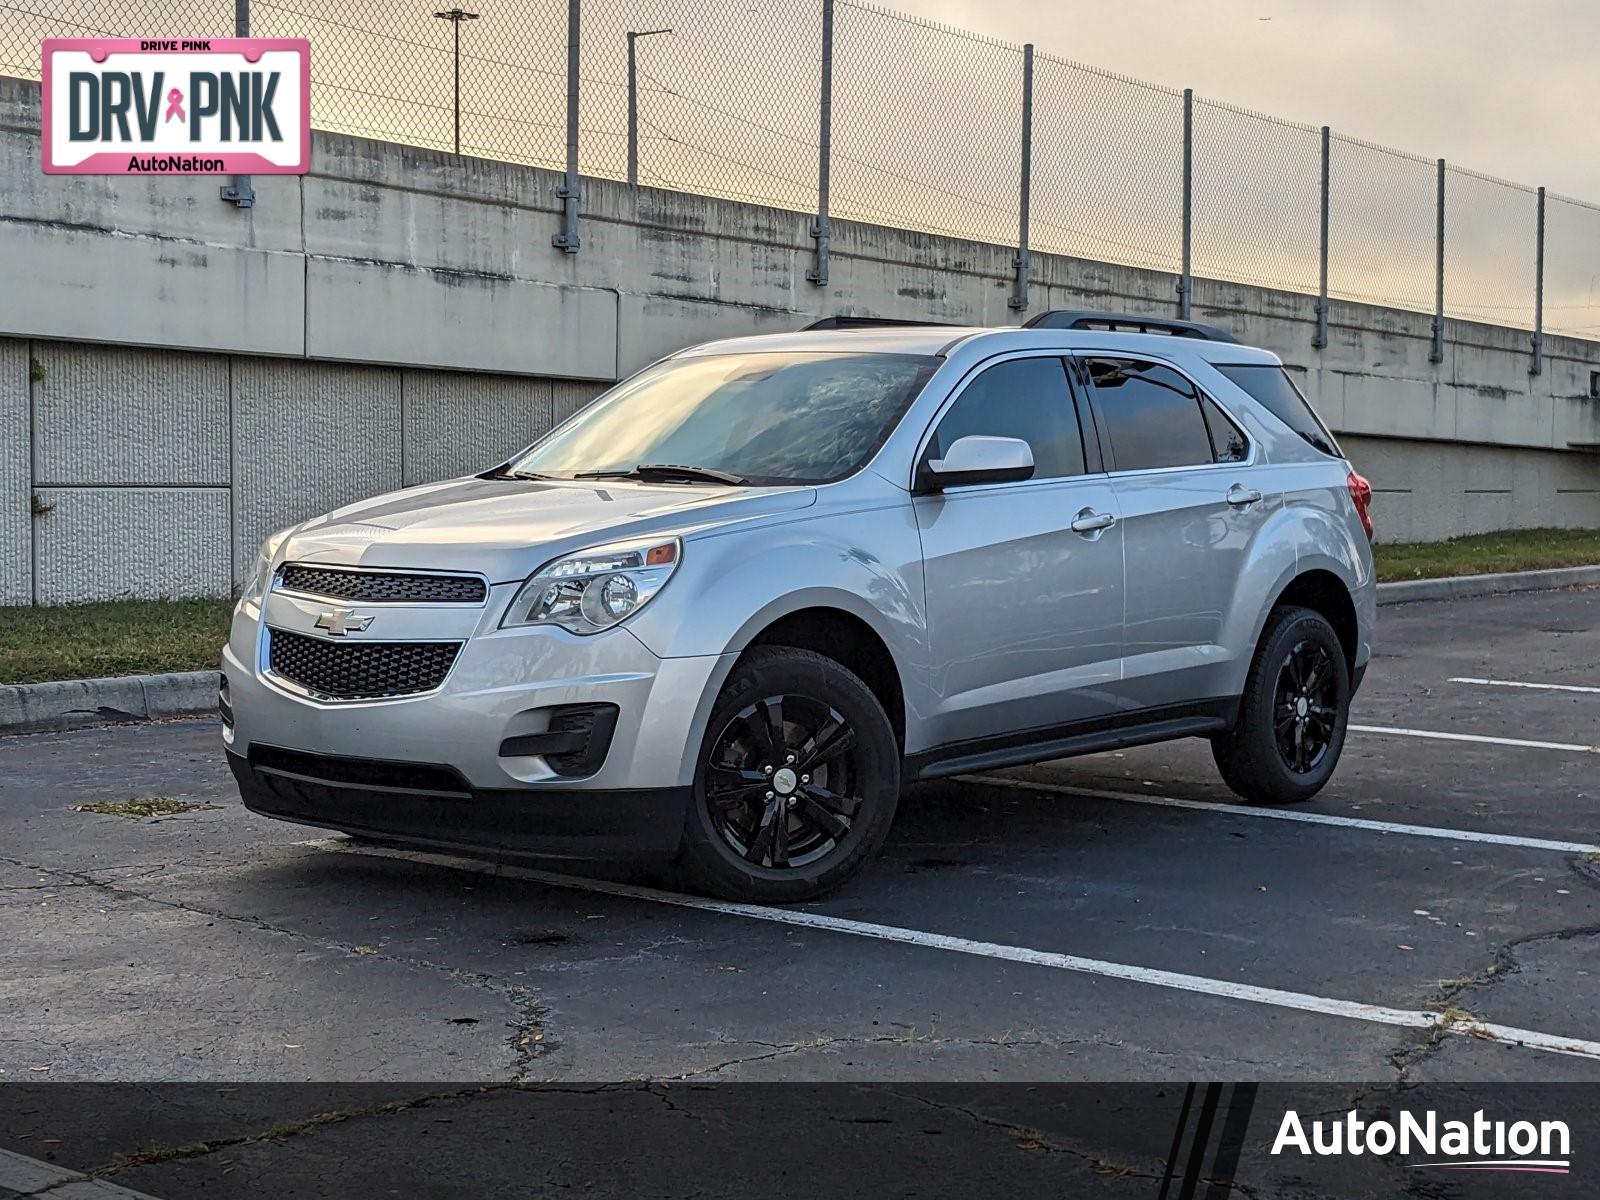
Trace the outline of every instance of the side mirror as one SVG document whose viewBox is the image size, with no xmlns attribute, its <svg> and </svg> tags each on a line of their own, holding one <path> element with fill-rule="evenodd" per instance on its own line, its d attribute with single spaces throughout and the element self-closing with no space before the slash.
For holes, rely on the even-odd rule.
<svg viewBox="0 0 1600 1200">
<path fill-rule="evenodd" d="M 946 450 L 943 459 L 925 461 L 919 473 L 919 491 L 940 491 L 952 487 L 1027 480 L 1034 474 L 1034 460 L 1029 444 L 1022 439 L 980 435 L 969 435 L 958 439 Z"/>
</svg>

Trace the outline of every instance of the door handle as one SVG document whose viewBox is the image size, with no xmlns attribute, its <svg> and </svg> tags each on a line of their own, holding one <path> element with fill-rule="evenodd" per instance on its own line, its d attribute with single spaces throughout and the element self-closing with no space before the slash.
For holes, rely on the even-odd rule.
<svg viewBox="0 0 1600 1200">
<path fill-rule="evenodd" d="M 1225 498 L 1230 505 L 1242 507 L 1260 501 L 1263 493 L 1258 489 L 1245 487 L 1239 484 L 1234 484 L 1229 489 Z"/>
<path fill-rule="evenodd" d="M 1114 525 L 1116 517 L 1109 513 L 1101 513 L 1086 507 L 1080 511 L 1071 523 L 1071 529 L 1075 532 L 1082 534 L 1089 534 L 1098 532 Z"/>
</svg>

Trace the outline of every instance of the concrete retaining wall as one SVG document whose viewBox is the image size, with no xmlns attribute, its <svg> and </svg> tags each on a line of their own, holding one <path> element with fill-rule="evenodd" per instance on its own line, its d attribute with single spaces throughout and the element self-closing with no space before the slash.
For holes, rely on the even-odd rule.
<svg viewBox="0 0 1600 1200">
<path fill-rule="evenodd" d="M 531 438 L 609 383 L 676 347 L 718 336 L 794 328 L 820 313 L 849 312 L 995 324 L 1010 323 L 1011 249 L 847 222 L 835 223 L 829 286 L 806 282 L 812 251 L 808 215 L 586 179 L 579 254 L 563 255 L 549 244 L 561 221 L 553 173 L 336 135 L 315 135 L 311 175 L 257 178 L 253 210 L 220 202 L 217 179 L 45 176 L 39 170 L 38 85 L 0 78 L 0 603 L 55 603 L 109 596 L 226 592 L 267 530 L 383 488 L 476 470 Z M 1313 298 L 1201 279 L 1195 312 L 1283 355 L 1378 491 L 1380 535 L 1403 540 L 1534 524 L 1600 526 L 1600 455 L 1600 402 L 1589 397 L 1600 344 L 1550 337 L 1544 374 L 1529 377 L 1526 332 L 1450 320 L 1445 362 L 1430 364 L 1427 315 L 1334 302 L 1328 347 L 1312 349 Z M 1036 254 L 1030 306 L 1173 312 L 1173 275 Z"/>
<path fill-rule="evenodd" d="M 1538 449 L 1346 435 L 1341 438 L 1341 447 L 1374 483 L 1374 516 L 1383 541 L 1432 540 L 1464 533 L 1535 527 L 1600 528 L 1600 458 L 1592 454 L 1552 452 Z"/>
<path fill-rule="evenodd" d="M 58 342 L 0 340 L 0 410 L 9 402 L 14 421 L 0 425 L 0 493 L 8 521 L 0 524 L 0 602 L 59 604 L 102 598 L 225 595 L 248 568 L 257 547 L 269 531 L 383 489 L 481 470 L 521 446 L 600 390 L 602 384 Z"/>
</svg>

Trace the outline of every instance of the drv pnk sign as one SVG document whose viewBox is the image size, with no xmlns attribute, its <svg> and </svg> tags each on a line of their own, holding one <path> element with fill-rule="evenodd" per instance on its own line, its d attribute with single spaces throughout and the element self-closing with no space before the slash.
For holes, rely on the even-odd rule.
<svg viewBox="0 0 1600 1200">
<path fill-rule="evenodd" d="M 48 39 L 43 42 L 43 170 L 47 173 L 128 174 L 296 174 L 308 171 L 310 152 L 309 107 L 309 42 L 303 39 Z"/>
</svg>

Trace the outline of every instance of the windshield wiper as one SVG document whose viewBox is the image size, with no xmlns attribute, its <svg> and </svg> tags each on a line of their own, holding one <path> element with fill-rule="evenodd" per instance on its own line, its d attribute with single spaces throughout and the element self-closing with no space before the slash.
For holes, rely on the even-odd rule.
<svg viewBox="0 0 1600 1200">
<path fill-rule="evenodd" d="M 615 470 L 579 472 L 572 477 L 579 479 L 636 479 L 648 482 L 665 482 L 675 480 L 718 483 L 731 486 L 748 486 L 750 480 L 734 474 L 711 468 L 673 464 L 640 464 L 628 470 Z"/>
<path fill-rule="evenodd" d="M 520 480 L 554 480 L 558 477 L 534 472 L 522 472 L 503 467 L 483 473 L 479 477 L 484 479 L 499 480 L 511 479 Z"/>
</svg>

